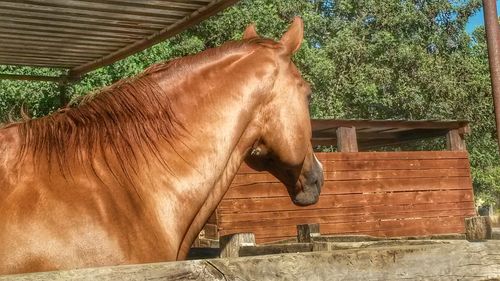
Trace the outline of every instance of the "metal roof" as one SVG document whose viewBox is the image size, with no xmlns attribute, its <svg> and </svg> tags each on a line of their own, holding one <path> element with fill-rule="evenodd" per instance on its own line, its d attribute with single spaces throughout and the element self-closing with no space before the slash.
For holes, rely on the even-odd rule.
<svg viewBox="0 0 500 281">
<path fill-rule="evenodd" d="M 148 0 L 141 1 L 130 0 L 0 0 L 0 65 L 13 65 L 58 68 L 69 70 L 67 76 L 61 79 L 75 79 L 88 72 L 116 61 L 143 50 L 176 34 L 237 2 L 238 0 Z M 0 75 L 0 78 L 14 79 L 58 81 L 62 78 L 33 76 Z"/>
<path fill-rule="evenodd" d="M 395 145 L 399 145 L 417 140 L 446 136 L 449 131 L 454 130 L 458 130 L 459 134 L 468 134 L 470 131 L 469 122 L 464 120 L 453 121 L 421 120 L 408 121 L 406 120 L 347 120 L 325 119 L 311 119 L 312 129 L 312 143 L 315 145 L 337 145 L 337 139 L 336 130 L 340 127 L 354 127 L 356 130 L 358 145 L 361 149 L 368 149 L 385 146 Z"/>
</svg>

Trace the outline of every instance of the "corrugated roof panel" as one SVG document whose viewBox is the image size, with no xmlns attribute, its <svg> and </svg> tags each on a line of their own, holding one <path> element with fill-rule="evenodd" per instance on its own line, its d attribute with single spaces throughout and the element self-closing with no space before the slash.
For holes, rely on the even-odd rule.
<svg viewBox="0 0 500 281">
<path fill-rule="evenodd" d="M 237 2 L 239 0 L 176 0 L 160 1 L 106 0 L 0 0 L 0 64 L 67 68 L 72 76 L 79 76 L 102 66 L 109 64 L 164 40 L 176 34 Z"/>
</svg>

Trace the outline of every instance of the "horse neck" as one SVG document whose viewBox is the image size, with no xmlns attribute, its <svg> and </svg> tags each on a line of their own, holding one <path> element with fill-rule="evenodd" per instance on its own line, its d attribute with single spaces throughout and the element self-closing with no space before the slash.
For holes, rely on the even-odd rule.
<svg viewBox="0 0 500 281">
<path fill-rule="evenodd" d="M 175 143 L 166 144 L 164 154 L 173 172 L 173 177 L 146 175 L 150 178 L 154 178 L 154 204 L 160 211 L 160 217 L 165 218 L 163 222 L 165 228 L 182 235 L 170 238 L 179 246 L 182 256 L 189 247 L 196 236 L 225 193 L 248 151 L 259 136 L 260 128 L 255 121 L 263 99 L 261 95 L 272 87 L 274 76 L 275 63 L 265 63 L 255 64 L 256 54 L 246 56 L 231 56 L 207 67 L 202 67 L 192 71 L 181 81 L 172 83 L 173 79 L 163 80 L 159 77 L 159 84 L 168 92 L 173 93 L 172 89 L 185 89 L 185 92 L 175 94 L 170 97 L 179 123 L 183 124 L 186 131 Z M 209 81 L 205 77 L 212 77 Z"/>
</svg>

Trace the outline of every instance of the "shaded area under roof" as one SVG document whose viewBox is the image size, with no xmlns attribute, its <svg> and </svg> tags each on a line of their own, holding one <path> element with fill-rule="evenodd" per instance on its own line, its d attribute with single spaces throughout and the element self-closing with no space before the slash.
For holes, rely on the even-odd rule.
<svg viewBox="0 0 500 281">
<path fill-rule="evenodd" d="M 418 140 L 446 136 L 449 131 L 453 130 L 457 130 L 460 135 L 469 133 L 470 130 L 468 121 L 461 120 L 455 121 L 441 121 L 431 120 L 413 121 L 391 120 L 347 120 L 325 119 L 311 119 L 312 127 L 312 141 L 313 145 L 337 145 L 337 139 L 336 130 L 340 127 L 354 127 L 356 130 L 357 141 L 360 149 L 367 149 L 392 145 L 398 145 Z"/>
<path fill-rule="evenodd" d="M 1 0 L 0 5 L 0 65 L 10 65 L 57 68 L 68 70 L 68 74 L 64 77 L 24 76 L 0 74 L 0 78 L 8 79 L 62 81 L 76 79 L 88 72 L 117 61 L 149 47 L 179 33 L 239 1 L 237 0 L 151 0 L 145 1 L 121 0 Z"/>
</svg>

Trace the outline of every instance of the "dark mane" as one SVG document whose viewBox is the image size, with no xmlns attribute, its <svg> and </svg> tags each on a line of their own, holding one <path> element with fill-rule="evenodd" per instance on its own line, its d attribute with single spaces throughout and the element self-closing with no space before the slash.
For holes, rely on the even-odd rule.
<svg viewBox="0 0 500 281">
<path fill-rule="evenodd" d="M 171 140 L 182 126 L 178 123 L 168 98 L 154 81 L 148 75 L 122 81 L 97 95 L 77 108 L 66 108 L 43 118 L 32 120 L 18 124 L 18 128 L 23 141 L 21 149 L 21 158 L 29 152 L 33 153 L 35 160 L 45 157 L 50 162 L 55 160 L 61 172 L 70 172 L 71 161 L 79 165 L 93 164 L 87 159 L 92 159 L 94 154 L 113 155 L 122 166 L 120 171 L 127 175 L 134 171 L 138 158 L 151 153 L 155 155 L 158 150 L 157 143 L 159 139 Z"/>
<path fill-rule="evenodd" d="M 98 153 L 104 156 L 104 160 L 108 162 L 107 155 L 112 155 L 120 165 L 119 170 L 110 172 L 124 174 L 130 178 L 136 172 L 137 162 L 140 158 L 153 157 L 168 168 L 168 164 L 159 157 L 157 144 L 159 140 L 165 140 L 173 146 L 173 141 L 185 132 L 183 125 L 178 122 L 175 115 L 175 110 L 169 101 L 169 94 L 164 92 L 153 78 L 154 73 L 162 72 L 168 75 L 175 75 L 187 71 L 195 65 L 204 63 L 215 58 L 248 50 L 252 48 L 261 46 L 273 48 L 278 48 L 282 45 L 271 40 L 261 38 L 241 41 L 229 42 L 218 48 L 210 49 L 198 54 L 153 65 L 136 77 L 122 80 L 105 89 L 75 108 L 65 108 L 46 117 L 22 122 L 12 125 L 18 128 L 21 138 L 21 145 L 19 161 L 31 153 L 35 160 L 45 159 L 51 162 L 56 161 L 56 167 L 64 173 L 70 173 L 72 165 L 88 165 L 95 172 L 94 164 L 88 160 Z"/>
</svg>

